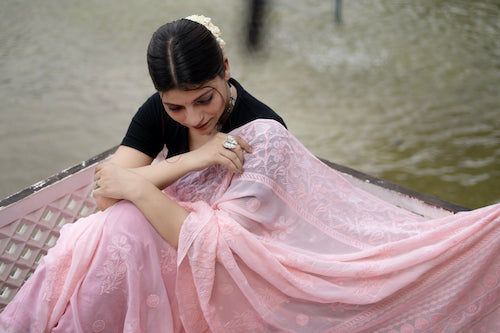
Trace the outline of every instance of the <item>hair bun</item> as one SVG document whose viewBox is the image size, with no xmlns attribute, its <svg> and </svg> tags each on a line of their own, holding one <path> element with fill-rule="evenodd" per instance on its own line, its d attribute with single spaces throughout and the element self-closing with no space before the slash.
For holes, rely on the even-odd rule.
<svg viewBox="0 0 500 333">
<path fill-rule="evenodd" d="M 222 50 L 223 49 L 226 43 L 222 38 L 222 34 L 220 28 L 215 25 L 211 22 L 211 18 L 201 15 L 192 15 L 185 18 L 189 20 L 200 24 L 204 26 L 213 34 Z"/>
</svg>

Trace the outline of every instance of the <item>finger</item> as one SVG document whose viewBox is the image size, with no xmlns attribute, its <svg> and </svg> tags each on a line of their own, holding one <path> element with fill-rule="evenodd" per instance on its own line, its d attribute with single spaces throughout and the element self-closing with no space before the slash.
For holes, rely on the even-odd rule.
<svg viewBox="0 0 500 333">
<path fill-rule="evenodd" d="M 97 171 L 97 169 L 96 167 L 96 171 L 95 171 L 93 180 L 96 181 L 101 178 L 101 171 Z"/>
<path fill-rule="evenodd" d="M 94 195 L 102 196 L 102 182 L 100 182 L 97 180 L 95 180 L 93 185 L 92 192 L 93 195 L 96 196 Z"/>
<path fill-rule="evenodd" d="M 94 192 L 99 189 L 102 188 L 104 180 L 105 179 L 100 178 L 98 179 L 94 179 L 92 188 Z"/>
<path fill-rule="evenodd" d="M 97 165 L 94 172 L 94 180 L 96 180 L 102 177 L 102 174 L 104 169 L 107 165 L 107 163 L 101 163 Z"/>
<path fill-rule="evenodd" d="M 93 196 L 98 196 L 111 198 L 111 196 L 101 187 L 97 188 L 94 188 L 93 193 L 92 191 Z"/>
<path fill-rule="evenodd" d="M 235 148 L 230 150 L 235 156 L 236 154 L 237 159 L 239 160 L 242 165 L 244 161 L 244 156 L 242 147 L 239 145 Z"/>
<path fill-rule="evenodd" d="M 96 185 L 94 181 L 94 185 L 93 192 L 95 195 L 106 196 L 104 197 L 109 197 L 110 193 L 110 189 L 108 186 L 108 184 L 105 179 L 100 179 L 96 181 L 98 183 L 98 187 L 94 186 Z"/>
<path fill-rule="evenodd" d="M 241 162 L 234 152 L 228 149 L 224 150 L 220 152 L 221 157 L 218 163 L 223 165 L 230 170 L 234 172 L 239 172 L 242 166 Z"/>
<path fill-rule="evenodd" d="M 225 149 L 221 154 L 223 158 L 222 163 L 220 163 L 224 165 L 230 170 L 238 173 L 242 171 L 243 164 L 239 157 L 233 152 L 235 151 Z M 241 149 L 240 152 L 242 154 Z"/>
<path fill-rule="evenodd" d="M 251 147 L 249 145 L 245 140 L 238 136 L 235 136 L 231 135 L 231 137 L 235 139 L 237 144 L 235 148 L 230 149 L 223 147 L 235 153 L 243 164 L 243 160 L 244 162 L 243 150 L 249 152 L 251 151 Z M 225 141 L 226 139 L 228 135 L 227 135 L 223 137 Z"/>
<path fill-rule="evenodd" d="M 92 195 L 95 196 L 103 196 L 100 194 L 101 190 L 100 188 L 95 188 L 95 186 L 92 192 Z"/>
<path fill-rule="evenodd" d="M 238 136 L 235 136 L 235 137 L 238 142 L 238 143 L 242 150 L 246 151 L 248 153 L 252 153 L 253 151 L 253 150 L 250 145 L 249 145 L 247 141 L 246 141 L 242 138 Z"/>
<path fill-rule="evenodd" d="M 96 171 L 94 174 L 94 181 L 96 181 L 102 179 L 104 176 L 105 178 L 105 168 L 104 170 L 101 166 L 100 171 L 99 169 L 98 171 L 96 167 Z"/>
</svg>

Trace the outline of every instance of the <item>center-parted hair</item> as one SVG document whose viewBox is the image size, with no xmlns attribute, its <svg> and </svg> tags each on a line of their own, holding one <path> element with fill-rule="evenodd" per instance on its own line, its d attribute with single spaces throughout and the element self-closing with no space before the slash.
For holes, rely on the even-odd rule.
<svg viewBox="0 0 500 333">
<path fill-rule="evenodd" d="M 158 91 L 167 91 L 172 89 L 191 90 L 218 76 L 224 77 L 223 52 L 212 33 L 201 24 L 185 19 L 181 19 L 161 26 L 153 35 L 148 48 L 147 57 L 149 72 L 155 87 Z"/>
</svg>

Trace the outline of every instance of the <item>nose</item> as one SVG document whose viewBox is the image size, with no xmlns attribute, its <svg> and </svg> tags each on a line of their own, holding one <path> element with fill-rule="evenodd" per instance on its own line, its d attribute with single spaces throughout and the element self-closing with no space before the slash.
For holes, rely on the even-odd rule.
<svg viewBox="0 0 500 333">
<path fill-rule="evenodd" d="M 189 127 L 194 127 L 199 126 L 203 119 L 203 115 L 201 111 L 193 108 L 187 108 L 186 111 L 185 121 L 185 125 Z"/>
</svg>

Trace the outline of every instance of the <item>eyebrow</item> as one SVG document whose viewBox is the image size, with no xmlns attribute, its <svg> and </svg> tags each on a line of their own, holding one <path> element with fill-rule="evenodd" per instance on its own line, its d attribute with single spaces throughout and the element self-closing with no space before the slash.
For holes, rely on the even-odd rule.
<svg viewBox="0 0 500 333">
<path fill-rule="evenodd" d="M 210 89 L 210 90 L 203 93 L 194 99 L 195 102 L 201 99 L 214 90 L 215 88 L 208 86 L 206 86 L 199 89 Z M 168 106 L 181 106 L 183 105 L 179 105 L 172 103 L 164 102 L 162 99 L 162 103 Z"/>
</svg>

